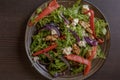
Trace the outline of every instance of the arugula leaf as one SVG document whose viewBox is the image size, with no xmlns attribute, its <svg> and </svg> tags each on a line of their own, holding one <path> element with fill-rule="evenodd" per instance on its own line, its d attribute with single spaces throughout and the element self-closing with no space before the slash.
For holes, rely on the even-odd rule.
<svg viewBox="0 0 120 80">
<path fill-rule="evenodd" d="M 105 59 L 106 58 L 104 53 L 102 51 L 100 47 L 101 46 L 98 46 L 97 53 L 97 54 L 96 58 L 100 58 Z"/>
<path fill-rule="evenodd" d="M 55 60 L 53 64 L 52 62 L 48 67 L 49 72 L 53 75 L 56 73 L 60 73 L 61 72 L 67 68 L 66 64 L 59 59 L 57 58 L 53 59 Z"/>
<path fill-rule="evenodd" d="M 104 20 L 96 18 L 95 21 L 95 27 L 96 35 L 99 37 L 104 37 L 105 36 L 107 32 L 106 28 L 107 24 Z"/>
</svg>

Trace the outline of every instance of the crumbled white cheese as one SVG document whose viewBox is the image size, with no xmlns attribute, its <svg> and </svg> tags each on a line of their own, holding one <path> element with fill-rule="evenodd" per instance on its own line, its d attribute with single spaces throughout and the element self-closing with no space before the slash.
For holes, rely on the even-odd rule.
<svg viewBox="0 0 120 80">
<path fill-rule="evenodd" d="M 73 21 L 78 24 L 79 20 L 78 18 L 75 18 Z"/>
<path fill-rule="evenodd" d="M 78 44 L 80 47 L 86 47 L 86 41 L 82 40 L 84 41 L 79 41 Z"/>
<path fill-rule="evenodd" d="M 35 62 L 40 59 L 38 58 L 40 57 L 35 56 L 37 57 L 33 57 L 33 59 Z"/>
<path fill-rule="evenodd" d="M 78 24 L 79 20 L 80 19 L 77 18 L 73 19 L 72 24 L 74 26 L 76 26 Z"/>
<path fill-rule="evenodd" d="M 68 28 L 70 28 L 70 26 L 68 25 L 65 26 Z"/>
<path fill-rule="evenodd" d="M 53 35 L 57 34 L 57 33 L 53 28 L 51 31 L 52 36 Z"/>
<path fill-rule="evenodd" d="M 88 5 L 83 5 L 83 9 L 88 11 L 89 10 L 90 10 Z M 88 13 L 89 16 L 92 14 Z"/>
<path fill-rule="evenodd" d="M 71 55 L 72 48 L 71 47 L 67 47 L 63 49 L 63 54 L 69 55 L 70 53 Z"/>
<path fill-rule="evenodd" d="M 89 6 L 87 5 L 83 5 L 83 7 L 84 9 L 89 10 Z"/>
</svg>

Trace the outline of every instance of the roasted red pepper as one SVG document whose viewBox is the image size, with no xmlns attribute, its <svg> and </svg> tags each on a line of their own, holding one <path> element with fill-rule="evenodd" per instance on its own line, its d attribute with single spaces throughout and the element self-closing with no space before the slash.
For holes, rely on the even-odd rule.
<svg viewBox="0 0 120 80">
<path fill-rule="evenodd" d="M 94 11 L 90 9 L 91 10 L 89 10 L 83 14 L 87 14 L 90 13 L 90 25 L 92 32 L 93 30 L 93 35 L 98 41 L 98 43 L 103 43 L 104 41 L 104 40 L 97 38 L 95 31 L 94 18 Z"/>
<path fill-rule="evenodd" d="M 33 56 L 37 56 L 37 55 L 45 53 L 50 51 L 51 50 L 56 48 L 57 46 L 56 42 L 55 44 L 53 44 L 50 46 L 44 49 L 34 53 Z"/>
<path fill-rule="evenodd" d="M 90 57 L 89 55 L 88 60 L 91 60 L 89 61 L 93 60 L 96 54 L 97 50 L 97 46 L 93 46 L 91 52 Z"/>
<path fill-rule="evenodd" d="M 66 56 L 65 57 L 69 60 L 73 61 L 83 64 L 87 65 L 86 66 L 86 67 L 84 71 L 84 75 L 87 75 L 89 72 L 91 68 L 91 61 L 89 61 L 89 60 L 77 55 L 71 54 Z"/>
<path fill-rule="evenodd" d="M 98 43 L 102 44 L 104 41 L 104 39 L 101 39 L 97 37 L 96 36 L 96 41 L 97 39 Z"/>
<path fill-rule="evenodd" d="M 95 31 L 94 20 L 94 11 L 90 9 L 91 10 L 89 10 L 86 12 L 84 13 L 86 14 L 90 13 L 90 25 L 92 32 L 93 30 L 93 35 L 95 35 Z"/>
<path fill-rule="evenodd" d="M 41 19 L 48 15 L 49 14 L 53 11 L 60 7 L 58 3 L 57 4 L 56 0 L 53 0 L 53 1 L 49 3 L 48 7 L 46 8 L 39 14 L 38 15 L 34 20 L 35 21 L 30 21 L 29 24 L 29 26 L 31 26 L 36 23 Z"/>
</svg>

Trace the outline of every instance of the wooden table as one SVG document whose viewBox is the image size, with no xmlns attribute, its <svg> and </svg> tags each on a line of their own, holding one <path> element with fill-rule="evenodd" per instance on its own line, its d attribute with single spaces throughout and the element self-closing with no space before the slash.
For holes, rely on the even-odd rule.
<svg viewBox="0 0 120 80">
<path fill-rule="evenodd" d="M 34 70 L 30 64 L 25 51 L 24 44 L 24 38 L 27 21 L 34 10 L 40 5 L 47 0 L 0 0 L 0 80 L 47 80 Z M 120 0 L 88 0 L 95 4 L 98 8 L 100 8 L 107 18 L 109 22 L 111 30 L 111 47 L 109 55 L 107 60 L 102 68 L 95 74 L 86 80 L 118 80 L 120 75 L 120 61 L 119 63 L 120 57 L 120 15 Z"/>
</svg>

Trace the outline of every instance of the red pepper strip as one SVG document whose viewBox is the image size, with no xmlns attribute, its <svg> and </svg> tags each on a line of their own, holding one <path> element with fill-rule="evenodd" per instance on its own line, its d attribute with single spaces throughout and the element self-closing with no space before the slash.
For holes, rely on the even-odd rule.
<svg viewBox="0 0 120 80">
<path fill-rule="evenodd" d="M 68 60 L 74 61 L 79 63 L 87 65 L 86 66 L 86 67 L 84 71 L 84 75 L 87 75 L 89 72 L 91 68 L 91 62 L 87 59 L 83 58 L 83 57 L 72 54 L 65 56 Z"/>
<path fill-rule="evenodd" d="M 92 49 L 91 54 L 88 58 L 88 60 L 91 60 L 89 61 L 93 60 L 96 54 L 97 50 L 97 46 L 93 46 Z"/>
<path fill-rule="evenodd" d="M 96 38 L 98 42 L 98 43 L 102 44 L 104 41 L 104 39 L 100 39 L 96 37 Z"/>
<path fill-rule="evenodd" d="M 87 65 L 84 71 L 84 75 L 86 75 L 90 72 L 91 66 L 91 61 L 88 66 Z"/>
<path fill-rule="evenodd" d="M 48 15 L 49 14 L 53 11 L 60 7 L 58 3 L 57 4 L 56 0 L 53 0 L 53 1 L 49 3 L 48 7 L 43 10 L 34 20 L 32 23 L 30 20 L 29 26 L 31 26 L 36 23 L 41 19 Z"/>
<path fill-rule="evenodd" d="M 105 41 L 101 39 L 98 39 L 95 33 L 95 29 L 94 20 L 94 11 L 90 9 L 91 10 L 89 10 L 83 14 L 87 14 L 90 13 L 91 14 L 90 17 L 90 25 L 91 29 L 93 32 L 93 36 L 97 39 L 99 43 L 103 43 Z"/>
<path fill-rule="evenodd" d="M 45 53 L 57 47 L 57 46 L 56 42 L 55 44 L 53 44 L 50 46 L 49 46 L 46 48 L 37 52 L 33 54 L 33 56 L 37 56 L 37 55 Z"/>
<path fill-rule="evenodd" d="M 90 17 L 90 25 L 92 32 L 93 30 L 93 35 L 95 35 L 95 31 L 94 22 L 94 11 L 92 10 L 89 10 L 83 14 L 87 14 L 90 13 L 91 14 Z"/>
</svg>

